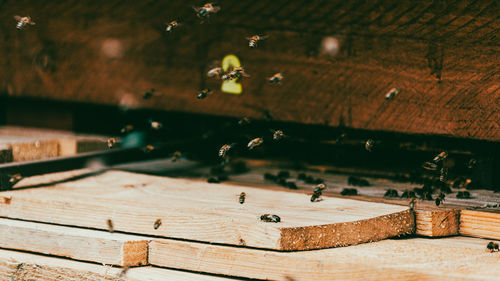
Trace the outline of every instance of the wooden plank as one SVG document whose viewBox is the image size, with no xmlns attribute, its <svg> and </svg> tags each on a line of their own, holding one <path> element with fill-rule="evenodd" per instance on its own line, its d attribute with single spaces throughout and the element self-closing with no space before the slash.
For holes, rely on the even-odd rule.
<svg viewBox="0 0 500 281">
<path fill-rule="evenodd" d="M 36 189 L 28 189 L 4 192 L 0 193 L 3 197 L 13 196 L 9 204 L 0 204 L 0 216 L 68 225 L 107 229 L 106 220 L 112 219 L 115 230 L 216 243 L 239 245 L 288 251 L 334 247 L 374 241 L 413 232 L 414 228 L 413 216 L 406 206 L 401 206 L 336 198 L 325 197 L 323 201 L 310 203 L 310 195 L 276 191 L 269 191 L 255 188 L 221 184 L 215 185 L 199 181 L 175 179 L 115 171 L 109 171 L 93 177 Z M 276 214 L 281 217 L 281 223 L 266 223 L 259 220 L 259 216 L 266 213 Z M 239 204 L 238 199 L 239 192 L 245 192 L 247 196 L 244 204 Z M 153 227 L 158 218 L 163 223 L 157 229 Z"/>
<path fill-rule="evenodd" d="M 452 209 L 446 210 L 420 210 L 416 211 L 416 234 L 419 235 L 433 237 L 438 237 L 456 235 L 458 234 L 459 218 L 460 210 Z"/>
<path fill-rule="evenodd" d="M 71 260 L 32 254 L 8 250 L 0 249 L 0 279 L 8 281 L 40 280 L 51 281 L 75 281 L 79 280 L 94 281 L 128 280 L 133 281 L 153 281 L 176 280 L 182 281 L 187 280 L 216 281 L 221 280 L 233 280 L 229 278 L 199 274 L 191 273 L 168 269 L 156 268 L 150 266 L 133 268 L 128 269 L 125 275 L 120 277 L 122 269 L 111 266 L 80 262 Z"/>
<path fill-rule="evenodd" d="M 474 210 L 462 210 L 460 214 L 460 226 L 459 233 L 462 235 L 494 239 L 500 240 L 500 211 Z"/>
<path fill-rule="evenodd" d="M 0 219 L 0 233 L 2 238 L 0 241 L 0 247 L 10 249 L 27 251 L 65 257 L 104 264 L 124 266 L 132 266 L 147 265 L 148 239 L 143 237 L 92 230 L 13 220 L 5 219 Z"/>
<path fill-rule="evenodd" d="M 285 280 L 290 276 L 294 280 L 438 280 L 497 280 L 500 273 L 499 261 L 500 255 L 489 253 L 486 248 L 487 240 L 459 237 L 452 238 L 430 239 L 417 238 L 409 239 L 388 240 L 342 248 L 325 249 L 318 251 L 284 253 L 215 245 L 162 239 L 151 241 L 149 259 L 151 264 L 191 270 L 260 279 Z"/>
<path fill-rule="evenodd" d="M 155 2 L 146 1 L 138 7 L 115 1 L 80 4 L 69 10 L 61 1 L 50 5 L 17 2 L 2 9 L 0 16 L 10 18 L 19 11 L 25 11 L 40 23 L 21 32 L 6 23 L 0 30 L 8 40 L 0 47 L 0 64 L 9 66 L 0 71 L 8 95 L 119 105 L 134 108 L 142 107 L 240 117 L 244 115 L 263 119 L 263 110 L 270 110 L 276 120 L 408 133 L 437 134 L 457 137 L 500 141 L 500 132 L 498 104 L 499 74 L 497 70 L 499 30 L 495 1 L 445 1 L 420 4 L 410 1 L 380 1 L 354 5 L 350 2 L 313 0 L 307 6 L 299 1 L 259 3 L 221 0 L 222 11 L 211 18 L 210 23 L 200 25 L 191 7 L 182 1 Z M 220 81 L 204 77 L 208 66 L 214 60 L 220 60 L 229 53 L 237 54 L 251 77 L 242 80 L 243 95 L 230 95 L 218 92 Z M 341 48 L 335 57 L 320 56 L 320 45 L 324 36 L 334 36 Z M 270 36 L 257 49 L 250 49 L 244 38 L 257 30 Z M 185 24 L 170 34 L 164 33 L 164 21 L 181 17 Z M 265 78 L 276 72 L 285 72 L 285 79 L 281 86 L 268 85 Z M 216 90 L 216 94 L 202 101 L 195 99 L 197 90 L 208 86 Z M 391 87 L 400 87 L 401 93 L 388 102 L 382 97 Z M 162 97 L 143 101 L 142 94 L 154 87 Z M 160 17 L 157 11 L 165 11 Z"/>
</svg>

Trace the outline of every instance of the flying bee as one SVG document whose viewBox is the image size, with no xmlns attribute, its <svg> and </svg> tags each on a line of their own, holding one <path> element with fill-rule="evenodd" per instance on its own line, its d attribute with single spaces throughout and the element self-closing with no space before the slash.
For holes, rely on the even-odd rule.
<svg viewBox="0 0 500 281">
<path fill-rule="evenodd" d="M 425 169 L 433 171 L 436 171 L 438 168 L 437 164 L 430 162 L 426 162 L 421 166 Z"/>
<path fill-rule="evenodd" d="M 448 153 L 443 151 L 443 152 L 440 153 L 433 158 L 433 162 L 436 163 L 437 163 L 447 158 L 448 154 Z"/>
<path fill-rule="evenodd" d="M 126 125 L 119 131 L 123 134 L 131 132 L 134 128 L 133 125 Z"/>
<path fill-rule="evenodd" d="M 277 73 L 272 76 L 268 78 L 268 82 L 272 84 L 280 84 L 283 78 L 284 78 L 282 74 L 283 73 Z"/>
<path fill-rule="evenodd" d="M 155 130 L 160 130 L 163 126 L 164 125 L 160 122 L 152 120 L 150 120 L 150 127 Z"/>
<path fill-rule="evenodd" d="M 27 24 L 31 25 L 35 25 L 35 22 L 33 22 L 30 16 L 22 17 L 18 15 L 16 15 L 15 14 L 14 19 L 19 22 L 17 22 L 16 28 L 20 30 L 24 28 Z"/>
<path fill-rule="evenodd" d="M 148 153 L 154 150 L 156 148 L 152 145 L 146 145 L 143 149 L 144 152 Z"/>
<path fill-rule="evenodd" d="M 201 19 L 209 18 L 210 16 L 210 14 L 214 14 L 218 12 L 221 9 L 213 3 L 207 3 L 200 7 L 193 7 L 193 8 L 195 11 L 197 16 Z"/>
<path fill-rule="evenodd" d="M 214 67 L 207 72 L 207 76 L 210 77 L 214 77 L 221 78 L 224 72 L 222 68 L 220 67 Z"/>
<path fill-rule="evenodd" d="M 116 142 L 117 142 L 115 138 L 108 138 L 107 143 L 109 149 L 113 148 L 115 146 Z"/>
<path fill-rule="evenodd" d="M 386 100 L 390 100 L 391 99 L 398 94 L 399 94 L 400 91 L 399 88 L 396 87 L 391 89 L 386 93 L 385 98 Z"/>
<path fill-rule="evenodd" d="M 111 219 L 107 219 L 106 223 L 107 222 L 108 231 L 111 233 L 115 232 L 114 231 L 114 228 L 113 223 Z"/>
<path fill-rule="evenodd" d="M 268 214 L 264 214 L 260 216 L 260 220 L 266 222 L 272 222 L 277 223 L 281 221 L 281 218 L 279 216 L 275 215 Z"/>
<path fill-rule="evenodd" d="M 157 219 L 154 223 L 153 228 L 154 226 L 155 231 L 156 230 L 160 227 L 162 223 L 161 219 Z"/>
<path fill-rule="evenodd" d="M 239 196 L 239 203 L 242 204 L 243 204 L 245 200 L 246 194 L 245 192 L 241 192 Z"/>
<path fill-rule="evenodd" d="M 441 192 L 437 198 L 436 197 L 435 202 L 436 206 L 438 206 L 443 202 L 445 198 L 445 194 Z"/>
<path fill-rule="evenodd" d="M 267 36 L 254 35 L 250 37 L 246 37 L 247 40 L 249 40 L 249 46 L 250 48 L 254 48 L 257 47 L 258 41 L 260 41 L 265 39 L 269 36 Z"/>
<path fill-rule="evenodd" d="M 490 242 L 489 242 L 487 246 L 487 249 L 491 251 L 489 252 L 499 251 L 499 245 L 498 243 Z"/>
<path fill-rule="evenodd" d="M 224 144 L 219 150 L 219 154 L 218 152 L 219 157 L 223 158 L 227 158 L 226 157 L 230 151 L 236 144 L 237 143 L 232 143 L 234 144 Z"/>
<path fill-rule="evenodd" d="M 412 212 L 415 208 L 416 200 L 415 198 L 412 198 L 409 203 L 409 207 Z"/>
<path fill-rule="evenodd" d="M 272 133 L 273 131 L 273 139 L 274 141 L 278 141 L 284 138 L 285 136 L 282 130 L 271 130 Z"/>
<path fill-rule="evenodd" d="M 472 158 L 473 159 L 470 159 L 467 165 L 468 170 L 469 169 L 472 169 L 476 166 L 477 162 L 477 160 Z"/>
<path fill-rule="evenodd" d="M 249 142 L 247 146 L 249 150 L 251 150 L 260 145 L 263 143 L 263 139 L 261 138 L 255 138 L 253 139 Z"/>
<path fill-rule="evenodd" d="M 365 143 L 365 149 L 370 152 L 373 150 L 375 143 L 376 142 L 372 139 L 368 139 Z"/>
<path fill-rule="evenodd" d="M 229 80 L 238 79 L 239 79 L 244 76 L 245 77 L 249 77 L 249 76 L 245 71 L 243 67 L 237 67 L 231 71 L 221 76 L 221 79 L 225 81 Z"/>
<path fill-rule="evenodd" d="M 246 117 L 241 118 L 238 122 L 238 126 L 239 125 L 241 126 L 250 124 L 251 122 L 250 118 Z"/>
<path fill-rule="evenodd" d="M 323 191 L 326 187 L 326 185 L 322 183 L 316 186 L 311 197 L 311 202 L 312 202 L 321 201 L 319 200 L 321 196 Z"/>
<path fill-rule="evenodd" d="M 149 99 L 154 96 L 156 90 L 154 88 L 149 91 L 145 93 L 144 92 L 143 99 L 145 100 Z"/>
<path fill-rule="evenodd" d="M 442 182 L 446 182 L 448 173 L 448 168 L 443 167 L 442 169 L 441 167 L 440 176 L 440 181 Z"/>
<path fill-rule="evenodd" d="M 179 22 L 174 20 L 167 24 L 165 31 L 168 32 L 170 32 L 177 28 L 180 24 L 181 23 L 177 23 Z"/>
<path fill-rule="evenodd" d="M 181 158 L 182 154 L 180 151 L 175 151 L 172 156 L 171 161 L 174 162 L 175 162 Z"/>
<path fill-rule="evenodd" d="M 207 97 L 208 95 L 212 93 L 212 90 L 211 90 L 207 88 L 208 89 L 204 89 L 199 92 L 197 98 L 199 99 L 203 99 Z"/>
</svg>

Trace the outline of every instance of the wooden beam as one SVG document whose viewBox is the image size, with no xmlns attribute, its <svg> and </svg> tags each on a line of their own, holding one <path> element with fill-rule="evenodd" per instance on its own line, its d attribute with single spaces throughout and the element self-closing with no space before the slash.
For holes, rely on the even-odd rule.
<svg viewBox="0 0 500 281">
<path fill-rule="evenodd" d="M 0 280 L 12 281 L 31 280 L 62 281 L 73 281 L 77 280 L 96 281 L 153 281 L 176 280 L 182 281 L 187 280 L 214 281 L 233 280 L 229 278 L 199 274 L 179 271 L 148 266 L 144 267 L 131 268 L 127 270 L 126 274 L 120 277 L 122 269 L 112 266 L 88 263 L 64 259 L 8 250 L 0 249 Z"/>
<path fill-rule="evenodd" d="M 378 240 L 413 232 L 414 228 L 414 218 L 407 206 L 358 201 L 349 199 L 325 197 L 321 202 L 310 202 L 310 194 L 299 194 L 223 184 L 211 184 L 194 180 L 175 179 L 115 171 L 109 171 L 93 177 L 36 189 L 19 190 L 0 193 L 4 197 L 13 196 L 9 204 L 0 204 L 0 216 L 68 225 L 107 229 L 106 220 L 112 219 L 115 230 L 120 231 L 226 244 L 239 245 L 288 251 L 325 248 L 355 244 Z M 275 214 L 281 217 L 281 223 L 268 223 L 260 221 L 259 217 L 265 213 Z M 246 193 L 245 204 L 238 203 L 238 195 L 242 192 Z M 161 220 L 161 226 L 154 227 L 156 220 Z"/>
<path fill-rule="evenodd" d="M 489 253 L 486 248 L 487 241 L 480 239 L 459 237 L 436 239 L 425 239 L 421 238 L 388 240 L 342 248 L 322 249 L 324 250 L 286 253 L 198 243 L 160 239 L 151 241 L 149 259 L 151 264 L 169 267 L 234 276 L 271 280 L 417 280 L 495 280 L 500 275 L 499 256 L 495 253 Z"/>
<path fill-rule="evenodd" d="M 459 233 L 462 235 L 486 238 L 500 240 L 500 210 L 490 210 L 492 211 L 484 210 L 462 210 L 460 214 L 460 226 Z"/>
<path fill-rule="evenodd" d="M 0 247 L 10 249 L 28 251 L 39 253 L 65 257 L 104 264 L 124 266 L 138 266 L 147 264 L 148 238 L 130 235 L 69 227 L 5 219 L 0 219 L 0 234 L 2 238 L 0 241 Z"/>
<path fill-rule="evenodd" d="M 459 218 L 460 210 L 454 209 L 447 209 L 443 210 L 416 210 L 416 234 L 419 235 L 431 237 L 438 237 L 456 235 L 458 234 Z"/>
</svg>

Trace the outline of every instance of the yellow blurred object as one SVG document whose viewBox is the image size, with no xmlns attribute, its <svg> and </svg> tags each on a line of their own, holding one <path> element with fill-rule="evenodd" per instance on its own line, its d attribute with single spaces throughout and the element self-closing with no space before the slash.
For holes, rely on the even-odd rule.
<svg viewBox="0 0 500 281">
<path fill-rule="evenodd" d="M 233 79 L 229 80 L 223 81 L 221 88 L 222 92 L 233 94 L 241 94 L 242 92 L 242 85 L 234 80 L 236 79 Z M 222 61 L 222 67 L 224 72 L 227 72 L 232 66 L 233 70 L 235 68 L 241 67 L 241 65 L 239 59 L 235 55 L 229 54 L 231 55 L 226 55 Z"/>
</svg>

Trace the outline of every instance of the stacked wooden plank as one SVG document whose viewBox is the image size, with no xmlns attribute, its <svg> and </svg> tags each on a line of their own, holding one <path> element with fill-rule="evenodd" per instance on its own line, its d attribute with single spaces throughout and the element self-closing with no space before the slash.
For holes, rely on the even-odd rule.
<svg viewBox="0 0 500 281">
<path fill-rule="evenodd" d="M 79 274 L 88 274 L 90 280 L 116 280 L 120 271 L 109 266 L 143 266 L 131 268 L 123 277 L 132 280 L 161 280 L 180 273 L 150 266 L 162 267 L 227 276 L 277 280 L 314 280 L 399 279 L 494 280 L 500 273 L 498 253 L 490 253 L 486 248 L 487 241 L 475 238 L 454 237 L 432 240 L 420 238 L 387 240 L 391 237 L 414 232 L 416 227 L 413 213 L 405 206 L 324 196 L 321 202 L 310 202 L 310 194 L 284 192 L 227 184 L 211 184 L 195 180 L 166 178 L 118 171 L 108 171 L 99 175 L 68 182 L 60 180 L 80 173 L 76 171 L 39 177 L 46 185 L 42 188 L 29 188 L 35 185 L 35 179 L 23 179 L 15 190 L 0 192 L 0 222 L 1 248 L 33 252 L 108 265 L 108 269 L 100 266 L 65 260 L 61 263 L 27 258 L 25 254 L 0 251 L 0 276 L 18 276 L 35 273 L 46 277 L 61 273 L 70 280 Z M 436 228 L 442 228 L 446 221 L 456 217 L 456 210 L 449 216 L 428 218 Z M 258 217 L 265 213 L 280 215 L 281 223 L 261 222 Z M 218 280 L 219 276 L 194 275 L 185 277 L 197 280 Z M 239 192 L 246 192 L 245 203 L 239 204 Z M 11 255 L 18 262 L 10 262 L 2 257 Z M 51 177 L 59 183 L 46 184 Z"/>
</svg>

